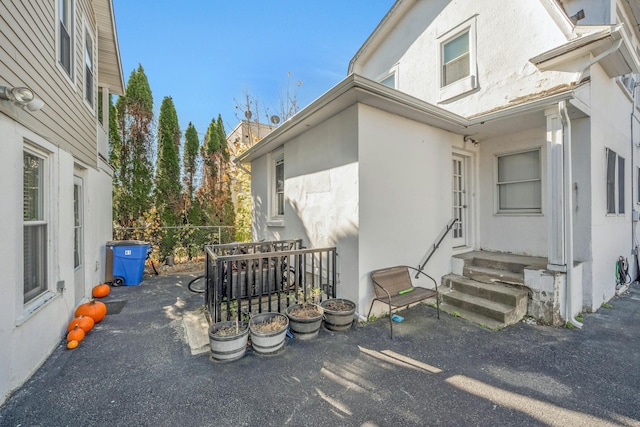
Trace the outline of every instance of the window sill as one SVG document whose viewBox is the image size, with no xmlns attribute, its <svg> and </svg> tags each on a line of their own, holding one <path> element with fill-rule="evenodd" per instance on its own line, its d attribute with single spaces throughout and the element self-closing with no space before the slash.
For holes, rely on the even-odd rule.
<svg viewBox="0 0 640 427">
<path fill-rule="evenodd" d="M 528 212 L 515 212 L 503 211 L 499 211 L 494 214 L 496 216 L 532 216 L 539 217 L 543 216 L 543 213 L 541 212 L 532 211 Z"/>
<path fill-rule="evenodd" d="M 26 305 L 22 314 L 16 321 L 16 326 L 20 326 L 28 321 L 36 313 L 42 309 L 54 300 L 59 294 L 51 291 L 46 291 L 41 295 L 34 300 Z"/>
<path fill-rule="evenodd" d="M 445 102 L 467 93 L 477 88 L 477 80 L 475 75 L 470 75 L 462 79 L 440 89 L 439 102 Z"/>
<path fill-rule="evenodd" d="M 269 227 L 283 227 L 285 226 L 285 222 L 284 219 L 275 219 L 267 221 L 266 225 Z"/>
</svg>

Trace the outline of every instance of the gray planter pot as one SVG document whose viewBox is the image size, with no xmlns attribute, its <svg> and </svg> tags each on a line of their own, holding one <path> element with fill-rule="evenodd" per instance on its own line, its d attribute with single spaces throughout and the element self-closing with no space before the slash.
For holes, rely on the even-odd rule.
<svg viewBox="0 0 640 427">
<path fill-rule="evenodd" d="M 223 328 L 231 327 L 235 327 L 235 321 L 215 322 L 209 329 L 209 335 L 212 358 L 217 361 L 224 362 L 234 361 L 243 357 L 246 351 L 249 330 L 247 322 L 239 322 L 239 334 L 223 335 L 217 335 L 216 332 Z"/>
<path fill-rule="evenodd" d="M 324 310 L 324 324 L 327 329 L 334 331 L 345 331 L 351 328 L 353 322 L 356 304 L 349 300 L 336 298 L 323 301 L 321 304 Z M 332 309 L 331 306 L 336 304 L 344 306 L 345 310 L 339 309 L 340 310 Z"/>
<path fill-rule="evenodd" d="M 256 353 L 264 355 L 276 353 L 283 348 L 287 329 L 289 325 L 289 321 L 288 317 L 279 313 L 270 312 L 266 313 L 263 313 L 253 316 L 249 322 L 249 328 L 251 336 L 252 347 Z M 255 326 L 270 321 L 275 318 L 283 318 L 285 322 L 283 327 L 277 330 L 271 331 L 261 331 Z"/>
<path fill-rule="evenodd" d="M 286 309 L 285 313 L 289 319 L 289 328 L 297 339 L 304 340 L 312 339 L 318 336 L 322 323 L 324 312 L 323 308 L 319 305 L 310 303 L 306 305 L 316 307 L 316 312 L 311 316 L 304 316 L 296 314 L 292 314 L 298 309 L 302 308 L 302 304 L 296 304 L 291 306 Z"/>
</svg>

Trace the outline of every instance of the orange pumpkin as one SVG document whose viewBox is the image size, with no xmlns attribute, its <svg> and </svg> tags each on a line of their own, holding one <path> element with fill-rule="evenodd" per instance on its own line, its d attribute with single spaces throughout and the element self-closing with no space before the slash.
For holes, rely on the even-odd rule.
<svg viewBox="0 0 640 427">
<path fill-rule="evenodd" d="M 78 342 L 78 343 L 82 341 L 85 337 L 85 333 L 80 327 L 76 326 L 67 334 L 67 341 L 69 342 L 74 340 Z"/>
<path fill-rule="evenodd" d="M 69 342 L 68 340 L 67 347 L 69 349 L 73 349 L 79 346 L 77 345 L 79 344 L 77 340 L 70 340 Z"/>
<path fill-rule="evenodd" d="M 78 306 L 75 312 L 76 317 L 81 315 L 86 316 L 93 318 L 94 322 L 98 323 L 105 317 L 107 312 L 107 308 L 105 304 L 99 301 L 91 300 L 87 302 Z"/>
<path fill-rule="evenodd" d="M 102 298 L 107 296 L 110 292 L 110 286 L 107 284 L 102 284 L 95 286 L 92 291 L 92 296 L 95 298 Z"/>
<path fill-rule="evenodd" d="M 95 323 L 92 317 L 86 316 L 81 315 L 73 318 L 68 325 L 67 331 L 70 332 L 76 325 L 80 327 L 87 334 L 93 327 Z"/>
</svg>

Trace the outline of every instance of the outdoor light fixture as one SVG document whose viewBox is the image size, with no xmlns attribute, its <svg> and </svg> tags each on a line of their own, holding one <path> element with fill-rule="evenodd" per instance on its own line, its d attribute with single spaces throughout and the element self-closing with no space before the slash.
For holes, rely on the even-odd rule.
<svg viewBox="0 0 640 427">
<path fill-rule="evenodd" d="M 33 112 L 39 110 L 44 106 L 44 102 L 40 99 L 35 97 L 34 92 L 30 89 L 26 87 L 16 87 L 10 88 L 6 86 L 0 86 L 0 99 L 9 101 L 26 109 Z"/>
<path fill-rule="evenodd" d="M 471 136 L 464 136 L 463 139 L 464 142 L 469 142 L 473 143 L 474 147 L 476 147 L 479 145 L 479 141 L 470 137 Z"/>
</svg>

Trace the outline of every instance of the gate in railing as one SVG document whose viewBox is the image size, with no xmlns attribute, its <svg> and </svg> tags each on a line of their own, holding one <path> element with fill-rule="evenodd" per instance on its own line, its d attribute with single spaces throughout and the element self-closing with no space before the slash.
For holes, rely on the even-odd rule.
<svg viewBox="0 0 640 427">
<path fill-rule="evenodd" d="M 318 303 L 327 298 L 335 298 L 337 278 L 336 266 L 337 260 L 335 247 L 327 248 L 305 249 L 301 247 L 301 240 L 262 242 L 206 246 L 205 301 L 213 322 L 232 319 L 234 311 L 239 321 L 245 316 L 267 311 L 283 312 L 288 306 L 300 301 L 310 301 L 314 298 Z"/>
</svg>

